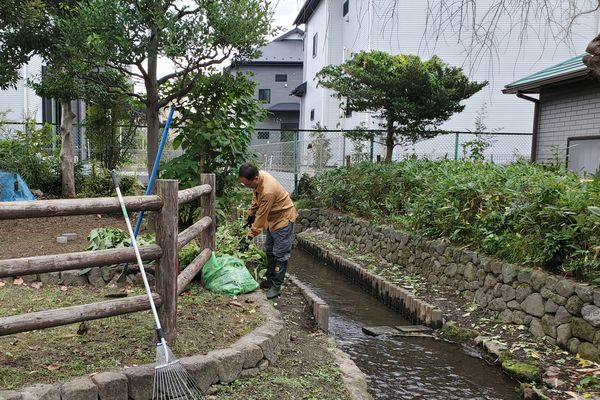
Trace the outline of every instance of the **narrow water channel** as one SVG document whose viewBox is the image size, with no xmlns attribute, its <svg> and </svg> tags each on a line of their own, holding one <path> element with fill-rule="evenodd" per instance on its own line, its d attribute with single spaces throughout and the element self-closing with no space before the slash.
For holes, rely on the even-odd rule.
<svg viewBox="0 0 600 400">
<path fill-rule="evenodd" d="M 445 400 L 455 399 L 516 400 L 520 398 L 516 392 L 516 384 L 495 367 L 487 365 L 484 361 L 469 356 L 458 346 L 428 338 L 388 337 L 370 337 L 361 332 L 363 326 L 386 326 L 409 325 L 410 323 L 372 297 L 324 262 L 297 247 L 293 252 L 289 271 L 313 289 L 331 308 L 329 328 L 339 347 L 349 354 L 357 365 L 367 376 L 369 390 L 375 399 L 400 399 Z"/>
</svg>

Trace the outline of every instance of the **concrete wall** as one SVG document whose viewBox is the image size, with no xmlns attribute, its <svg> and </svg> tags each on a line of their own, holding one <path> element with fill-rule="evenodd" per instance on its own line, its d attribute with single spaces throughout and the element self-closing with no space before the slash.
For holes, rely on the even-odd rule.
<svg viewBox="0 0 600 400">
<path fill-rule="evenodd" d="M 361 251 L 376 254 L 388 261 L 402 267 L 402 273 L 422 275 L 433 285 L 443 285 L 457 290 L 466 301 L 474 301 L 480 306 L 497 313 L 497 317 L 508 323 L 524 326 L 535 336 L 556 344 L 572 353 L 579 353 L 585 358 L 600 361 L 600 289 L 547 273 L 541 270 L 508 263 L 488 256 L 459 248 L 443 241 L 433 241 L 401 231 L 371 225 L 366 221 L 328 210 L 301 210 L 297 225 L 300 232 L 312 227 L 333 234 L 336 238 L 354 246 Z"/>
<path fill-rule="evenodd" d="M 567 137 L 583 137 L 600 135 L 600 119 L 598 115 L 600 108 L 600 83 L 592 80 L 586 80 L 581 82 L 554 87 L 543 90 L 540 95 L 540 108 L 537 149 L 536 154 L 537 160 L 541 162 L 554 162 L 557 155 L 559 162 L 564 163 L 566 158 L 567 142 Z"/>
</svg>

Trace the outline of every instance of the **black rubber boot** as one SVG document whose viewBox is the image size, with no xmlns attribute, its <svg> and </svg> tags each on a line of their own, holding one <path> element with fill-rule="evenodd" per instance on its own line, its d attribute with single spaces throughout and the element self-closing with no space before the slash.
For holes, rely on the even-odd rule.
<svg viewBox="0 0 600 400">
<path fill-rule="evenodd" d="M 273 285 L 273 281 L 275 274 L 276 262 L 274 257 L 271 253 L 271 255 L 267 254 L 267 271 L 265 280 L 260 283 L 260 288 L 265 289 L 270 289 Z"/>
<path fill-rule="evenodd" d="M 268 299 L 272 299 L 281 295 L 281 289 L 285 278 L 287 267 L 287 262 L 278 262 L 274 270 L 275 274 L 272 281 L 273 285 L 268 291 L 266 295 Z"/>
</svg>

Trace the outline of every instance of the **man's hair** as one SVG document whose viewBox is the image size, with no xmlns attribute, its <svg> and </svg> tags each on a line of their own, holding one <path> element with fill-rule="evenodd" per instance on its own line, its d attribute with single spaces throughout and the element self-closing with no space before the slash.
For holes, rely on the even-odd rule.
<svg viewBox="0 0 600 400">
<path fill-rule="evenodd" d="M 245 163 L 240 167 L 239 172 L 239 177 L 243 177 L 249 180 L 253 180 L 255 178 L 259 175 L 259 171 L 257 167 L 249 163 Z"/>
</svg>

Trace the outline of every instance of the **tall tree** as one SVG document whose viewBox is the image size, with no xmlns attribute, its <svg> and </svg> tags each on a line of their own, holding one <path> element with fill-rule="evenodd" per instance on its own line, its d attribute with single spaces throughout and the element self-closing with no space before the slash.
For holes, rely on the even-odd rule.
<svg viewBox="0 0 600 400">
<path fill-rule="evenodd" d="M 267 0 L 97 0 L 83 0 L 78 3 L 78 19 L 62 26 L 67 42 L 79 64 L 79 71 L 85 71 L 97 67 L 118 72 L 144 84 L 145 93 L 127 92 L 130 96 L 139 100 L 145 105 L 148 141 L 148 171 L 150 171 L 157 151 L 159 138 L 159 110 L 171 103 L 183 98 L 190 93 L 203 75 L 232 56 L 254 56 L 257 48 L 265 42 L 266 35 L 270 32 L 270 17 Z M 159 74 L 158 67 L 159 58 L 165 58 L 171 61 L 176 68 L 173 72 Z"/>
<path fill-rule="evenodd" d="M 454 113 L 462 111 L 466 107 L 459 102 L 468 98 L 483 88 L 488 82 L 471 82 L 463 73 L 462 69 L 449 66 L 435 56 L 427 61 L 422 61 L 419 57 L 410 55 L 393 55 L 379 51 L 358 53 L 341 65 L 330 65 L 323 68 L 317 75 L 318 84 L 335 92 L 334 96 L 345 100 L 346 111 L 372 112 L 382 119 L 381 126 L 385 128 L 386 161 L 391 161 L 393 150 L 396 145 L 436 136 L 440 132 L 435 129 Z"/>
<path fill-rule="evenodd" d="M 254 95 L 256 84 L 242 74 L 233 75 L 225 72 L 202 76 L 185 101 L 177 107 L 178 115 L 174 122 L 178 127 L 178 134 L 174 140 L 174 147 L 182 147 L 184 154 L 168 163 L 166 169 L 170 171 L 169 176 L 185 177 L 183 184 L 190 186 L 198 184 L 202 173 L 216 173 L 218 178 L 217 187 L 220 195 L 225 187 L 225 181 L 232 172 L 249 157 L 248 147 L 257 122 L 266 117 L 266 112 Z M 237 183 L 237 174 L 234 179 Z"/>
<path fill-rule="evenodd" d="M 72 100 L 83 99 L 89 96 L 106 96 L 105 90 L 114 86 L 119 77 L 109 71 L 105 72 L 86 71 L 98 82 L 102 82 L 103 86 L 97 86 L 85 80 L 76 79 L 71 60 L 71 52 L 64 45 L 64 38 L 60 26 L 68 24 L 75 19 L 77 14 L 74 0 L 7 0 L 0 3 L 0 88 L 15 86 L 20 79 L 28 79 L 20 76 L 20 68 L 34 56 L 39 56 L 47 66 L 47 72 L 30 82 L 39 96 L 58 99 L 61 106 L 61 147 L 60 156 L 61 164 L 62 196 L 67 197 L 75 197 L 74 160 L 74 151 L 72 135 L 73 121 L 76 116 L 72 109 Z"/>
</svg>

